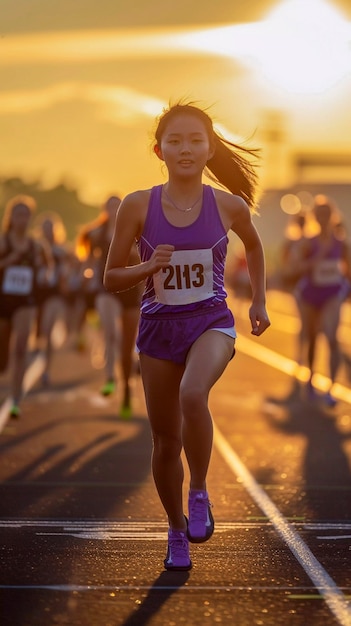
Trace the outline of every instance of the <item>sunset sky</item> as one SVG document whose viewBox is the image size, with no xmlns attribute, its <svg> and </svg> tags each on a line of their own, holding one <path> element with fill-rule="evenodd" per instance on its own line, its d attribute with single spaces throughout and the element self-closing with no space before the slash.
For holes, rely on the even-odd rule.
<svg viewBox="0 0 351 626">
<path fill-rule="evenodd" d="M 288 158 L 296 152 L 351 153 L 351 1 L 343 0 L 217 0 L 192 3 L 187 0 L 132 0 L 0 0 L 0 177 L 14 175 L 40 179 L 48 186 L 65 179 L 78 188 L 84 200 L 100 204 L 109 193 L 125 194 L 137 188 L 149 187 L 165 180 L 159 163 L 150 150 L 155 118 L 168 102 L 186 98 L 206 106 L 221 132 L 263 147 L 262 177 L 266 185 L 285 185 L 292 181 Z M 273 146 L 269 141 L 273 130 L 279 141 Z"/>
</svg>

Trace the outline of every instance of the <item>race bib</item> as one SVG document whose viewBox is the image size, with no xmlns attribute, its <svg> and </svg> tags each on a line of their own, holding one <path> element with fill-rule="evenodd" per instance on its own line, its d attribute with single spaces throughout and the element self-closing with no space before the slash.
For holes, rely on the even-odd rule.
<svg viewBox="0 0 351 626">
<path fill-rule="evenodd" d="M 5 269 L 2 290 L 3 293 L 9 295 L 19 295 L 23 296 L 31 294 L 33 283 L 33 268 L 25 266 L 11 266 Z"/>
<path fill-rule="evenodd" d="M 337 285 L 341 283 L 342 279 L 341 272 L 340 274 L 339 264 L 337 259 L 327 259 L 320 261 L 314 269 L 312 279 L 314 284 L 320 286 L 324 286 Z"/>
<path fill-rule="evenodd" d="M 204 300 L 214 296 L 213 287 L 213 255 L 211 249 L 203 249 L 199 250 L 177 250 L 172 253 L 170 264 L 154 275 L 153 280 L 156 297 L 156 301 L 168 305 L 181 305 L 188 304 Z"/>
</svg>

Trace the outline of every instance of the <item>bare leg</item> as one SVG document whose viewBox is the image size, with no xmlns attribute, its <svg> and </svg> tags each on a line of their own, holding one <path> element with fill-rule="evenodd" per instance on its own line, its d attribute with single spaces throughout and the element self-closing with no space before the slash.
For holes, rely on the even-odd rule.
<svg viewBox="0 0 351 626">
<path fill-rule="evenodd" d="M 11 335 L 11 321 L 6 318 L 0 318 L 0 373 L 6 371 L 8 365 L 10 345 Z"/>
<path fill-rule="evenodd" d="M 19 404 L 23 394 L 23 380 L 27 363 L 27 350 L 29 337 L 36 317 L 36 311 L 35 307 L 22 307 L 17 310 L 13 317 L 13 328 L 15 340 L 14 343 L 14 360 L 13 367 L 12 388 L 11 390 L 14 404 Z"/>
<path fill-rule="evenodd" d="M 319 310 L 303 302 L 300 305 L 299 309 L 301 317 L 301 333 L 303 340 L 307 345 L 307 364 L 310 370 L 310 381 L 312 381 L 314 370 L 316 343 L 317 337 L 319 330 Z"/>
<path fill-rule="evenodd" d="M 305 329 L 302 321 L 303 311 L 301 302 L 299 294 L 295 294 L 295 300 L 296 306 L 300 320 L 300 327 L 297 340 L 296 359 L 299 366 L 303 365 L 305 354 L 304 350 L 306 343 L 306 339 L 305 335 L 306 329 Z"/>
<path fill-rule="evenodd" d="M 84 297 L 78 295 L 73 301 L 74 302 L 69 302 L 67 312 L 67 332 L 70 338 L 73 338 L 76 343 L 77 347 L 79 347 L 79 335 L 82 331 L 84 326 L 86 314 L 86 302 Z"/>
<path fill-rule="evenodd" d="M 43 303 L 40 319 L 39 335 L 43 339 L 46 359 L 45 371 L 43 375 L 44 380 L 47 375 L 48 377 L 54 351 L 53 333 L 56 322 L 60 321 L 65 324 L 66 320 L 66 306 L 64 300 L 58 295 L 53 295 Z"/>
<path fill-rule="evenodd" d="M 130 390 L 129 383 L 132 372 L 132 368 L 134 360 L 133 355 L 134 355 L 136 338 L 139 319 L 139 307 L 132 307 L 128 308 L 124 308 L 122 314 L 122 326 L 121 349 L 121 364 L 123 376 L 124 388 L 124 396 L 123 405 L 129 405 L 130 399 Z"/>
<path fill-rule="evenodd" d="M 185 367 L 166 361 L 156 359 L 140 354 L 141 369 L 147 406 L 153 437 L 152 469 L 155 482 L 161 501 L 167 513 L 170 525 L 174 529 L 185 529 L 182 499 L 182 489 L 184 477 L 181 455 L 183 441 L 191 476 L 191 488 L 204 489 L 206 484 L 206 477 L 212 449 L 212 420 L 208 407 L 208 397 L 210 389 L 224 370 L 233 352 L 233 339 L 217 331 L 207 331 L 192 346 Z"/>
<path fill-rule="evenodd" d="M 106 380 L 111 381 L 115 379 L 115 366 L 120 337 L 117 328 L 117 324 L 119 320 L 121 312 L 121 308 L 119 303 L 113 295 L 106 293 L 101 293 L 96 298 L 96 306 L 100 319 L 104 336 L 105 352 L 105 366 Z"/>
<path fill-rule="evenodd" d="M 213 433 L 212 418 L 208 406 L 208 398 L 210 390 L 221 375 L 226 367 L 233 353 L 233 339 L 219 331 L 209 330 L 199 337 L 189 352 L 180 388 L 180 401 L 183 417 L 183 444 L 190 471 L 190 488 L 200 490 L 206 490 L 206 477 L 212 449 Z"/>
<path fill-rule="evenodd" d="M 341 355 L 339 345 L 337 338 L 337 332 L 340 320 L 341 302 L 339 298 L 334 298 L 326 303 L 322 310 L 321 325 L 321 331 L 324 333 L 328 343 L 329 349 L 329 370 L 331 381 L 331 386 L 335 381 L 336 376 L 341 360 Z"/>
<path fill-rule="evenodd" d="M 152 433 L 153 441 L 152 470 L 155 483 L 160 499 L 168 517 L 170 527 L 179 530 L 185 530 L 186 526 L 183 512 L 182 489 L 184 474 L 181 457 L 182 445 L 182 420 L 179 402 L 179 387 L 184 367 L 165 360 L 155 359 L 144 354 L 140 354 L 141 373 L 145 392 L 145 396 Z"/>
</svg>

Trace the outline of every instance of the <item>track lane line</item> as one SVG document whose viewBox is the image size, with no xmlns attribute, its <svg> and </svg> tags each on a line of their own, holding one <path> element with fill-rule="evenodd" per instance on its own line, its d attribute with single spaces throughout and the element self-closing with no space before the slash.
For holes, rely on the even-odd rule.
<svg viewBox="0 0 351 626">
<path fill-rule="evenodd" d="M 310 372 L 308 368 L 303 366 L 299 366 L 297 362 L 253 341 L 242 335 L 237 339 L 236 348 L 238 351 L 282 372 L 302 382 L 308 382 Z M 337 399 L 351 404 L 351 389 L 339 383 L 335 382 L 332 389 L 333 396 Z M 330 388 L 331 381 L 328 377 L 316 372 L 313 377 L 313 385 L 320 391 L 324 392 Z"/>
<path fill-rule="evenodd" d="M 351 626 L 351 611 L 350 606 L 345 596 L 292 526 L 282 514 L 258 483 L 231 447 L 214 422 L 214 444 L 220 454 L 231 470 L 235 474 L 252 498 L 267 517 L 302 567 L 307 575 L 326 602 L 330 610 L 334 615 L 341 626 Z"/>
</svg>

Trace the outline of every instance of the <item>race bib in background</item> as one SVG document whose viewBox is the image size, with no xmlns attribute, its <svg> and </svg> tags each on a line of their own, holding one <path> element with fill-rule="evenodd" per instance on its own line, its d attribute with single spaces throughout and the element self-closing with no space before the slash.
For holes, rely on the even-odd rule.
<svg viewBox="0 0 351 626">
<path fill-rule="evenodd" d="M 319 262 L 316 266 L 313 271 L 312 279 L 314 284 L 320 286 L 327 286 L 340 284 L 342 281 L 342 277 L 339 266 L 339 263 L 337 259 L 324 259 Z"/>
<path fill-rule="evenodd" d="M 26 266 L 10 266 L 5 269 L 4 274 L 2 290 L 3 293 L 9 295 L 19 295 L 23 296 L 31 293 L 33 285 L 33 268 Z"/>
</svg>

